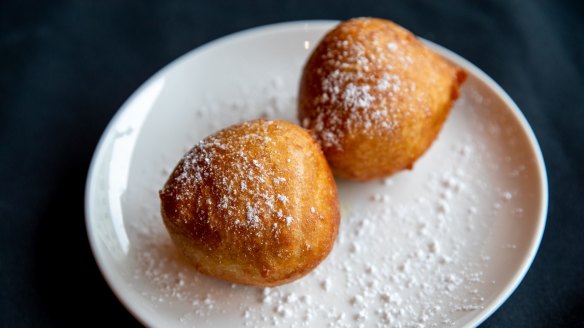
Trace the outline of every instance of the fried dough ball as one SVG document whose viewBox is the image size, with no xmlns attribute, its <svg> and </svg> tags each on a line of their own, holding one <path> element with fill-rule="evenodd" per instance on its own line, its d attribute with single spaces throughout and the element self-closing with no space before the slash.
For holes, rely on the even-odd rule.
<svg viewBox="0 0 584 328">
<path fill-rule="evenodd" d="M 465 72 L 433 52 L 407 30 L 387 20 L 368 18 L 359 18 L 340 23 L 321 40 L 304 67 L 299 94 L 299 119 L 304 128 L 310 129 L 320 144 L 331 167 L 338 176 L 355 180 L 367 180 L 384 177 L 407 168 L 412 168 L 413 164 L 433 142 L 440 130 L 458 93 L 459 87 L 466 77 Z"/>
<path fill-rule="evenodd" d="M 335 182 L 329 167 L 317 143 L 307 131 L 296 125 L 283 121 L 255 120 L 224 129 L 206 138 L 189 151 L 179 162 L 160 193 L 162 218 L 169 234 L 176 245 L 201 273 L 232 282 L 260 286 L 276 286 L 296 280 L 313 270 L 331 251 L 338 232 L 340 216 Z"/>
</svg>

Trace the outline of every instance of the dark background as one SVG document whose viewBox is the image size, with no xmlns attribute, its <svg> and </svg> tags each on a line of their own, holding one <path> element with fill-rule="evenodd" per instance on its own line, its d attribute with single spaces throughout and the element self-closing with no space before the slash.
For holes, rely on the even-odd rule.
<svg viewBox="0 0 584 328">
<path fill-rule="evenodd" d="M 580 1 L 402 1 L 320 1 L 268 0 L 262 1 L 215 0 L 211 1 L 44 1 L 34 4 L 25 1 L 0 3 L 0 326 L 139 325 L 117 300 L 99 273 L 88 244 L 85 229 L 83 204 L 85 180 L 92 153 L 105 126 L 126 98 L 146 79 L 169 62 L 193 48 L 227 34 L 260 25 L 284 21 L 312 19 L 344 19 L 356 16 L 377 16 L 391 19 L 421 36 L 449 48 L 479 66 L 506 90 L 521 108 L 534 130 L 543 149 L 550 185 L 550 204 L 547 226 L 539 253 L 525 279 L 509 299 L 483 326 L 492 327 L 584 327 L 584 231 L 583 180 L 584 132 L 584 2 Z"/>
</svg>

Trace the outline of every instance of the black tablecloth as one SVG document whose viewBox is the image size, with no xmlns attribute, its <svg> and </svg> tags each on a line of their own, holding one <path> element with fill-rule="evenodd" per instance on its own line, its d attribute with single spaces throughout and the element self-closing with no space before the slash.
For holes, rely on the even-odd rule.
<svg viewBox="0 0 584 328">
<path fill-rule="evenodd" d="M 375 16 L 392 19 L 421 36 L 453 50 L 483 69 L 506 90 L 521 108 L 534 130 L 543 150 L 550 184 L 550 204 L 546 230 L 540 250 L 525 279 L 511 297 L 483 326 L 488 327 L 584 327 L 584 222 L 583 189 L 584 123 L 584 7 L 582 1 L 402 1 L 361 0 L 357 1 L 257 1 L 215 0 L 207 1 L 41 1 L 35 4 L 24 1 L 1 2 L 0 10 L 0 326 L 65 326 L 76 324 L 139 326 L 138 322 L 123 308 L 100 275 L 89 247 L 85 230 L 83 205 L 85 180 L 92 153 L 105 126 L 125 99 L 147 78 L 166 64 L 189 50 L 221 36 L 252 27 L 276 22 L 312 19 L 344 19 L 356 16 Z"/>
</svg>

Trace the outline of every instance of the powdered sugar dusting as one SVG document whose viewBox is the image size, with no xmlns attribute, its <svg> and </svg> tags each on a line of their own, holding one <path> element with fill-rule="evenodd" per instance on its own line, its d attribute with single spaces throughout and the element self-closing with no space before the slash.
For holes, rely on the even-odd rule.
<svg viewBox="0 0 584 328">
<path fill-rule="evenodd" d="M 387 31 L 376 33 L 369 31 L 361 33 L 356 26 L 344 26 L 342 29 L 346 34 L 328 36 L 326 49 L 319 53 L 321 66 L 317 68 L 311 74 L 321 83 L 320 90 L 313 97 L 312 103 L 302 105 L 310 108 L 310 117 L 306 117 L 301 123 L 306 128 L 310 128 L 325 148 L 338 149 L 343 148 L 340 142 L 346 133 L 358 133 L 373 137 L 390 133 L 399 126 L 399 117 L 409 116 L 412 111 L 427 107 L 426 99 L 413 96 L 416 86 L 412 79 L 402 79 L 404 68 L 414 64 L 413 59 L 408 54 L 408 44 L 398 45 L 398 43 L 407 42 L 398 38 L 395 42 L 390 42 L 385 49 L 382 45 L 383 35 Z"/>
<path fill-rule="evenodd" d="M 348 106 L 351 108 L 369 108 L 372 102 L 375 98 L 369 93 L 370 87 L 369 85 L 358 86 L 350 82 L 343 93 L 343 97 L 346 104 Z"/>
<path fill-rule="evenodd" d="M 231 221 L 235 226 L 251 228 L 258 233 L 263 230 L 275 228 L 264 226 L 262 217 L 276 217 L 281 219 L 283 226 L 290 226 L 292 222 L 292 217 L 281 214 L 287 212 L 288 198 L 279 192 L 286 184 L 286 179 L 279 176 L 279 172 L 265 167 L 270 164 L 268 150 L 272 145 L 272 141 L 267 135 L 272 121 L 259 121 L 253 124 L 246 123 L 242 126 L 250 129 L 247 134 L 241 136 L 229 130 L 224 130 L 203 140 L 184 156 L 174 177 L 175 183 L 164 189 L 163 193 L 173 195 L 176 199 L 191 202 L 198 204 L 199 209 L 205 208 L 210 212 L 215 212 Z M 245 150 L 250 145 L 255 146 L 257 158 L 251 158 Z M 231 138 L 237 138 L 238 142 L 223 143 L 222 141 Z M 189 209 L 179 209 L 177 213 L 189 213 Z M 241 208 L 238 203 L 247 200 L 245 207 Z M 183 223 L 180 216 L 175 219 L 179 225 Z M 209 184 L 210 178 L 214 184 Z M 277 229 L 274 234 L 278 235 Z"/>
<path fill-rule="evenodd" d="M 339 237 L 331 255 L 313 272 L 301 280 L 277 288 L 258 288 L 230 284 L 199 274 L 179 256 L 162 224 L 159 213 L 157 192 L 180 153 L 176 151 L 161 158 L 149 148 L 145 150 L 152 160 L 141 163 L 151 173 L 142 175 L 139 186 L 129 186 L 124 205 L 124 225 L 130 241 L 130 249 L 126 256 L 131 259 L 131 273 L 124 278 L 148 306 L 179 326 L 215 327 L 220 325 L 234 327 L 437 327 L 465 325 L 468 316 L 480 312 L 506 281 L 499 268 L 515 262 L 516 255 L 525 250 L 525 244 L 512 236 L 496 236 L 499 232 L 516 230 L 534 213 L 528 206 L 533 196 L 519 186 L 533 178 L 531 164 L 524 162 L 524 141 L 510 127 L 515 121 L 483 108 L 487 100 L 478 96 L 471 84 L 466 86 L 440 138 L 416 165 L 413 171 L 400 173 L 383 181 L 364 184 L 343 182 L 338 184 L 342 210 L 342 221 Z M 286 92 L 286 85 L 295 85 L 284 78 L 283 86 L 268 79 L 242 93 L 241 97 L 203 102 L 204 110 L 192 118 L 207 134 L 236 120 L 253 119 L 259 112 L 271 117 L 282 117 L 294 111 L 293 88 Z M 254 226 L 261 211 L 273 213 L 281 219 L 264 229 L 277 232 L 298 219 L 285 214 L 281 207 L 292 201 L 277 191 L 265 194 L 257 193 L 258 201 L 247 204 L 237 224 Z M 286 185 L 278 173 L 263 182 L 256 180 L 251 173 L 240 183 L 232 185 L 232 193 L 247 193 L 255 184 Z M 209 166 L 219 159 L 220 145 L 209 142 L 196 160 Z M 266 169 L 262 162 L 247 158 L 244 170 L 254 171 Z M 229 198 L 212 199 L 212 206 L 233 211 Z M 195 144 L 194 135 L 185 134 L 185 145 Z M 256 143 L 271 142 L 262 138 L 250 136 Z M 309 213 L 318 214 L 311 204 L 306 204 Z M 234 115 L 216 115 L 226 108 Z"/>
</svg>

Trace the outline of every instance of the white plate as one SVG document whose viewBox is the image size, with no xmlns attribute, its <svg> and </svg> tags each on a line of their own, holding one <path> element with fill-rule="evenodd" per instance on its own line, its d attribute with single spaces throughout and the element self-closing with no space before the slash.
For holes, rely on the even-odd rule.
<svg viewBox="0 0 584 328">
<path fill-rule="evenodd" d="M 104 133 L 95 153 L 89 173 L 86 194 L 87 228 L 91 245 L 101 271 L 117 296 L 133 315 L 148 326 L 249 327 L 281 325 L 324 327 L 327 322 L 336 327 L 371 326 L 471 326 L 479 324 L 501 305 L 517 286 L 527 271 L 535 255 L 544 230 L 547 206 L 547 181 L 541 152 L 531 129 L 518 108 L 504 91 L 478 68 L 448 50 L 428 42 L 429 46 L 470 73 L 461 95 L 438 139 L 411 171 L 401 173 L 388 180 L 368 183 L 338 182 L 342 213 L 341 231 L 334 250 L 326 261 L 307 277 L 288 285 L 270 290 L 229 284 L 198 274 L 178 256 L 161 222 L 157 192 L 174 166 L 186 150 L 208 134 L 233 123 L 264 116 L 295 120 L 295 98 L 301 67 L 315 44 L 336 22 L 316 21 L 278 24 L 238 33 L 211 43 L 187 54 L 160 71 L 139 88 L 121 108 Z"/>
</svg>

